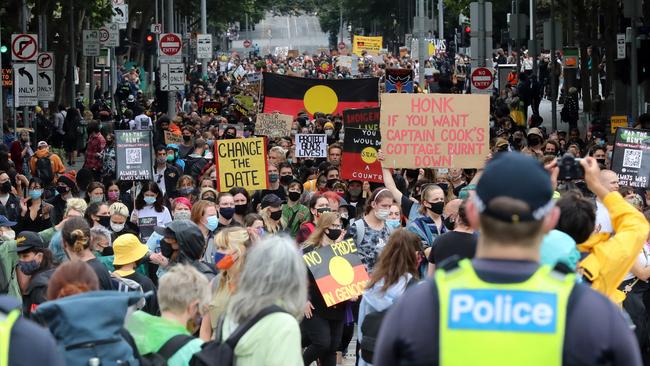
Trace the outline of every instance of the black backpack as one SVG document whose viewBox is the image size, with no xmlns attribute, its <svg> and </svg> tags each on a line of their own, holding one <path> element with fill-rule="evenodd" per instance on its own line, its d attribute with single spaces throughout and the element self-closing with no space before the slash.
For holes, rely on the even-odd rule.
<svg viewBox="0 0 650 366">
<path fill-rule="evenodd" d="M 274 305 L 263 309 L 254 317 L 247 322 L 239 326 L 230 336 L 227 340 L 221 341 L 221 326 L 217 327 L 217 340 L 204 343 L 202 350 L 194 354 L 190 362 L 190 366 L 229 366 L 234 365 L 234 351 L 237 344 L 241 337 L 260 320 L 266 316 L 276 312 L 286 312 L 278 306 Z M 223 323 L 223 317 L 220 321 L 220 325 Z"/>
<path fill-rule="evenodd" d="M 48 186 L 52 183 L 53 179 L 52 165 L 49 153 L 47 156 L 38 158 L 35 165 L 36 169 L 35 176 L 41 179 L 44 185 Z"/>
<path fill-rule="evenodd" d="M 188 335 L 180 334 L 173 337 L 163 344 L 161 348 L 156 352 L 143 355 L 140 360 L 140 364 L 143 366 L 166 366 L 169 359 L 179 350 L 189 342 L 195 338 Z"/>
</svg>

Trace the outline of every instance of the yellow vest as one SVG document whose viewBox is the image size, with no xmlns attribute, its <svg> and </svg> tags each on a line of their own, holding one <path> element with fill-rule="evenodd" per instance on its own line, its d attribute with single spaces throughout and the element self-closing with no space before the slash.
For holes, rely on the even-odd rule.
<svg viewBox="0 0 650 366">
<path fill-rule="evenodd" d="M 16 321 L 20 315 L 20 310 L 16 309 L 7 314 L 4 320 L 0 322 L 0 366 L 9 366 L 9 352 L 11 332 L 13 326 Z"/>
<path fill-rule="evenodd" d="M 480 279 L 474 270 L 470 261 L 466 259 L 459 262 L 459 267 L 448 272 L 441 269 L 436 272 L 435 279 L 439 293 L 440 319 L 439 325 L 440 335 L 440 365 L 510 365 L 541 366 L 562 365 L 562 359 L 567 305 L 569 296 L 575 283 L 575 276 L 557 273 L 547 266 L 541 266 L 526 282 L 502 284 L 488 283 Z"/>
</svg>

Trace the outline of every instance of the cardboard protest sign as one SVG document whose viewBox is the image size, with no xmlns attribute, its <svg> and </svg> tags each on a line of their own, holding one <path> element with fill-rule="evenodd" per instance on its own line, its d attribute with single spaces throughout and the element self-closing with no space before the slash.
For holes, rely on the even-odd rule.
<svg viewBox="0 0 650 366">
<path fill-rule="evenodd" d="M 297 134 L 295 137 L 295 158 L 322 158 L 327 157 L 327 148 L 328 150 L 327 137 L 325 134 Z"/>
<path fill-rule="evenodd" d="M 214 154 L 216 159 L 218 178 L 217 183 L 219 192 L 224 192 L 229 190 L 234 187 L 241 187 L 250 192 L 267 188 L 268 184 L 266 143 L 264 138 L 246 138 L 244 139 L 237 139 L 217 140 Z"/>
<path fill-rule="evenodd" d="M 353 40 L 353 48 L 352 53 L 362 57 L 362 52 L 365 51 L 371 55 L 379 55 L 379 51 L 381 50 L 383 40 L 382 36 L 360 36 L 354 35 Z"/>
<path fill-rule="evenodd" d="M 239 137 L 243 137 L 243 126 L 239 124 L 219 124 L 219 137 L 223 136 L 224 132 L 225 132 L 226 128 L 235 128 L 236 130 L 236 136 Z"/>
<path fill-rule="evenodd" d="M 453 94 L 415 94 L 393 93 L 381 95 L 380 129 L 382 138 L 382 150 L 385 155 L 384 166 L 391 168 L 481 168 L 489 151 L 489 95 Z"/>
<path fill-rule="evenodd" d="M 623 128 L 619 127 L 616 132 L 611 165 L 611 169 L 618 174 L 620 186 L 647 188 L 650 187 L 650 130 L 634 129 Z"/>
<path fill-rule="evenodd" d="M 253 111 L 255 109 L 255 105 L 253 97 L 248 95 L 236 95 L 238 96 L 234 96 L 234 99 L 243 107 L 249 112 Z"/>
<path fill-rule="evenodd" d="M 115 130 L 116 154 L 116 165 L 117 179 L 121 181 L 138 181 L 151 180 L 153 176 L 152 142 L 152 131 L 148 130 Z"/>
<path fill-rule="evenodd" d="M 261 113 L 257 115 L 255 127 L 255 135 L 260 136 L 267 136 L 270 138 L 274 138 L 290 136 L 293 120 L 293 116 L 277 113 Z"/>
<path fill-rule="evenodd" d="M 352 57 L 350 56 L 338 56 L 336 63 L 337 66 L 342 67 L 351 68 L 352 66 Z"/>
<path fill-rule="evenodd" d="M 369 278 L 364 266 L 361 262 L 353 239 L 347 240 L 319 248 L 304 254 L 303 258 L 313 276 L 327 306 L 332 306 L 360 295 L 364 292 Z"/>
<path fill-rule="evenodd" d="M 157 217 L 153 216 L 151 217 L 139 217 L 138 219 L 139 237 L 142 242 L 146 243 L 149 238 L 153 233 L 154 229 L 157 225 Z"/>
<path fill-rule="evenodd" d="M 165 144 L 181 144 L 183 143 L 183 139 L 181 135 L 177 135 L 169 131 L 164 131 L 164 138 Z"/>
<path fill-rule="evenodd" d="M 413 74 L 413 70 L 409 69 L 396 69 L 392 68 L 386 70 L 386 80 L 385 85 L 387 93 L 413 93 L 414 85 Z"/>
<path fill-rule="evenodd" d="M 381 163 L 377 159 L 377 150 L 381 148 L 381 137 L 378 130 L 366 130 L 354 128 L 345 128 L 345 134 L 343 148 L 343 156 L 341 164 L 341 178 L 345 179 L 384 183 Z"/>
<path fill-rule="evenodd" d="M 379 130 L 380 120 L 380 108 L 379 107 L 375 108 L 368 108 L 352 109 L 344 110 L 343 115 L 343 123 L 344 127 L 348 127 L 369 130 Z"/>
<path fill-rule="evenodd" d="M 202 107 L 202 114 L 220 114 L 222 107 L 222 106 L 221 102 L 217 101 L 204 101 Z"/>
</svg>

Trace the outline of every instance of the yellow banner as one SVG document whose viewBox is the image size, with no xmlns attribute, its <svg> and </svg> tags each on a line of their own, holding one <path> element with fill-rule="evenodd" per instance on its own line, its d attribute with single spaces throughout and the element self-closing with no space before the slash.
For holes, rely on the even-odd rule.
<svg viewBox="0 0 650 366">
<path fill-rule="evenodd" d="M 264 138 L 238 138 L 234 139 L 217 140 L 215 151 L 215 155 L 217 163 L 218 179 L 218 188 L 219 192 L 225 192 L 234 187 L 242 187 L 251 192 L 257 190 L 266 189 L 268 184 L 267 169 L 266 144 Z"/>
<path fill-rule="evenodd" d="M 611 126 L 611 134 L 616 134 L 616 132 L 617 128 L 621 127 L 625 128 L 628 127 L 628 120 L 627 116 L 623 115 L 619 115 L 615 116 L 611 116 L 610 118 Z"/>
<path fill-rule="evenodd" d="M 354 35 L 353 46 L 353 53 L 359 56 L 362 56 L 362 52 L 365 51 L 371 55 L 379 55 L 379 52 L 382 47 L 383 37 L 381 36 L 360 36 Z"/>
</svg>

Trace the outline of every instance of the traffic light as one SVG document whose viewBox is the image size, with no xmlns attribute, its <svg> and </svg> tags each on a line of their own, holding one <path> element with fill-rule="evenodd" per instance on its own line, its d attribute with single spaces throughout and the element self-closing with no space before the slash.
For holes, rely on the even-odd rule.
<svg viewBox="0 0 650 366">
<path fill-rule="evenodd" d="M 156 50 L 155 34 L 151 32 L 147 32 L 144 39 L 144 50 L 145 54 L 150 55 L 151 55 L 155 54 Z"/>
<path fill-rule="evenodd" d="M 471 33 L 471 28 L 469 25 L 465 25 L 462 30 L 461 35 L 461 47 L 470 47 Z"/>
<path fill-rule="evenodd" d="M 0 53 L 6 53 L 8 50 L 7 46 L 3 44 L 1 45 L 0 46 Z"/>
</svg>

